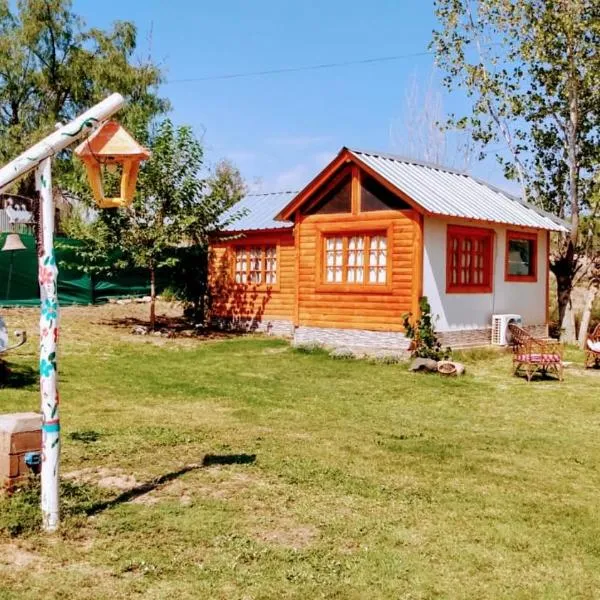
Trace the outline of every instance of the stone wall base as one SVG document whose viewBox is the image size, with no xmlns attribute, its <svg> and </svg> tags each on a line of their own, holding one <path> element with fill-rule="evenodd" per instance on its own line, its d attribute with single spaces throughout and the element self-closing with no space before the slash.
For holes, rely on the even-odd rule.
<svg viewBox="0 0 600 600">
<path fill-rule="evenodd" d="M 211 325 L 216 328 L 228 331 L 256 332 L 274 336 L 291 338 L 293 336 L 294 328 L 291 321 L 282 319 L 270 319 L 266 317 L 261 320 L 252 318 L 232 317 L 213 317 L 211 320 Z"/>
<path fill-rule="evenodd" d="M 211 325 L 221 330 L 265 333 L 278 337 L 293 338 L 293 346 L 317 345 L 332 349 L 346 348 L 358 354 L 387 353 L 408 353 L 410 341 L 402 332 L 384 332 L 354 329 L 323 328 L 302 326 L 294 328 L 292 322 L 284 319 L 266 318 L 262 320 L 236 317 L 213 317 Z M 443 347 L 449 347 L 453 349 L 470 348 L 491 345 L 491 327 L 487 328 L 437 332 L 438 338 Z M 548 337 L 548 325 L 536 325 L 524 326 L 525 330 L 535 337 L 544 338 Z"/>
<path fill-rule="evenodd" d="M 449 347 L 455 349 L 486 346 L 491 344 L 491 334 L 492 330 L 489 326 L 488 328 L 450 331 L 437 332 L 437 337 L 443 347 Z M 543 338 L 548 337 L 548 327 L 545 323 L 541 325 L 534 325 L 524 326 L 522 327 L 534 337 Z"/>
<path fill-rule="evenodd" d="M 322 328 L 301 326 L 296 328 L 292 345 L 298 346 L 315 344 L 326 348 L 335 349 L 343 348 L 348 349 L 357 354 L 390 353 L 408 353 L 409 341 L 402 332 L 382 332 L 354 329 Z"/>
</svg>

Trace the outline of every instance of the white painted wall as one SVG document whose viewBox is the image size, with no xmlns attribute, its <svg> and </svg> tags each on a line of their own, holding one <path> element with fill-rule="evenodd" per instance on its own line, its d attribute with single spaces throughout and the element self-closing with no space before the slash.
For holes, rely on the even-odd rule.
<svg viewBox="0 0 600 600">
<path fill-rule="evenodd" d="M 424 217 L 424 256 L 423 293 L 427 296 L 431 306 L 432 314 L 436 316 L 435 326 L 438 331 L 448 331 L 470 329 L 479 329 L 491 326 L 491 314 L 513 313 L 522 315 L 525 325 L 537 325 L 544 324 L 546 320 L 546 278 L 547 264 L 546 231 L 538 231 L 537 282 L 505 282 L 505 242 L 507 229 L 518 229 L 502 225 L 495 226 L 490 224 L 472 225 L 492 229 L 495 233 L 494 256 L 493 289 L 492 293 L 484 294 L 446 294 L 446 250 L 447 228 L 448 224 L 468 225 L 464 222 L 439 218 Z"/>
</svg>

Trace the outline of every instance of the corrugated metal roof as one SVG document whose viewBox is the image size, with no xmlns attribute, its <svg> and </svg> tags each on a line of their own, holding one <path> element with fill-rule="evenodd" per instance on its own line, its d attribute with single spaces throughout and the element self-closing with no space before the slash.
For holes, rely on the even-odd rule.
<svg viewBox="0 0 600 600">
<path fill-rule="evenodd" d="M 241 216 L 223 228 L 223 231 L 241 231 L 290 228 L 294 224 L 286 221 L 275 221 L 274 217 L 293 199 L 297 192 L 287 191 L 286 192 L 255 194 L 249 194 L 243 198 L 223 215 L 223 224 L 235 216 L 233 215 L 241 214 Z"/>
<path fill-rule="evenodd" d="M 466 174 L 441 167 L 390 155 L 349 149 L 350 153 L 357 159 L 375 171 L 397 188 L 405 193 L 428 212 L 439 215 L 478 220 L 556 231 L 567 231 L 565 224 L 557 218 L 544 212 L 497 188 Z"/>
</svg>

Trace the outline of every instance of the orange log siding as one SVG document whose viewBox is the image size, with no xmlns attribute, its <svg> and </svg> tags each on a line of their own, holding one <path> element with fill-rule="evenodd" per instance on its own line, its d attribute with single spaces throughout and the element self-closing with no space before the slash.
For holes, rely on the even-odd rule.
<svg viewBox="0 0 600 600">
<path fill-rule="evenodd" d="M 402 314 L 414 309 L 420 290 L 418 281 L 413 285 L 415 275 L 421 264 L 422 244 L 419 215 L 413 210 L 387 211 L 349 215 L 314 215 L 300 218 L 297 223 L 298 255 L 298 292 L 297 325 L 381 331 L 402 331 Z M 324 284 L 322 272 L 323 234 L 332 235 L 339 233 L 345 235 L 370 231 L 388 234 L 388 280 L 386 286 L 365 286 L 362 290 L 349 284 L 344 286 Z"/>
<path fill-rule="evenodd" d="M 293 320 L 295 297 L 295 249 L 292 229 L 279 232 L 246 232 L 239 239 L 213 242 L 210 247 L 209 268 L 209 282 L 212 302 L 211 311 L 213 317 L 223 317 L 233 319 L 249 319 L 259 323 L 269 318 Z M 237 284 L 234 279 L 235 249 L 238 245 L 252 246 L 276 245 L 278 249 L 277 256 L 277 281 L 275 285 L 269 285 Z"/>
</svg>

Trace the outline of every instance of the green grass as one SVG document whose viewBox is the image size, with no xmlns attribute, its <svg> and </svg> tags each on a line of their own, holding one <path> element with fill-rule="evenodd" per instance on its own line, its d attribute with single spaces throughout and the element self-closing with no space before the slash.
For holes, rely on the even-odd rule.
<svg viewBox="0 0 600 600">
<path fill-rule="evenodd" d="M 332 359 L 321 352 L 293 351 L 284 341 L 247 337 L 208 342 L 137 337 L 98 321 L 99 309 L 65 311 L 60 365 L 64 473 L 72 476 L 64 485 L 64 523 L 58 536 L 40 535 L 35 487 L 0 503 L 0 598 L 300 599 L 459 598 L 597 598 L 600 593 L 600 449 L 599 372 L 583 372 L 580 353 L 571 350 L 564 384 L 548 379 L 530 383 L 510 375 L 510 357 L 494 350 L 463 354 L 468 374 L 459 379 L 408 373 L 405 366 Z M 20 389 L 0 389 L 1 412 L 36 409 L 37 384 L 22 377 Z M 142 487 L 139 494 L 98 487 L 98 478 L 131 476 Z M 13 368 L 34 368 L 33 342 L 26 353 L 11 355 Z M 32 327 L 34 313 L 17 313 Z"/>
</svg>

